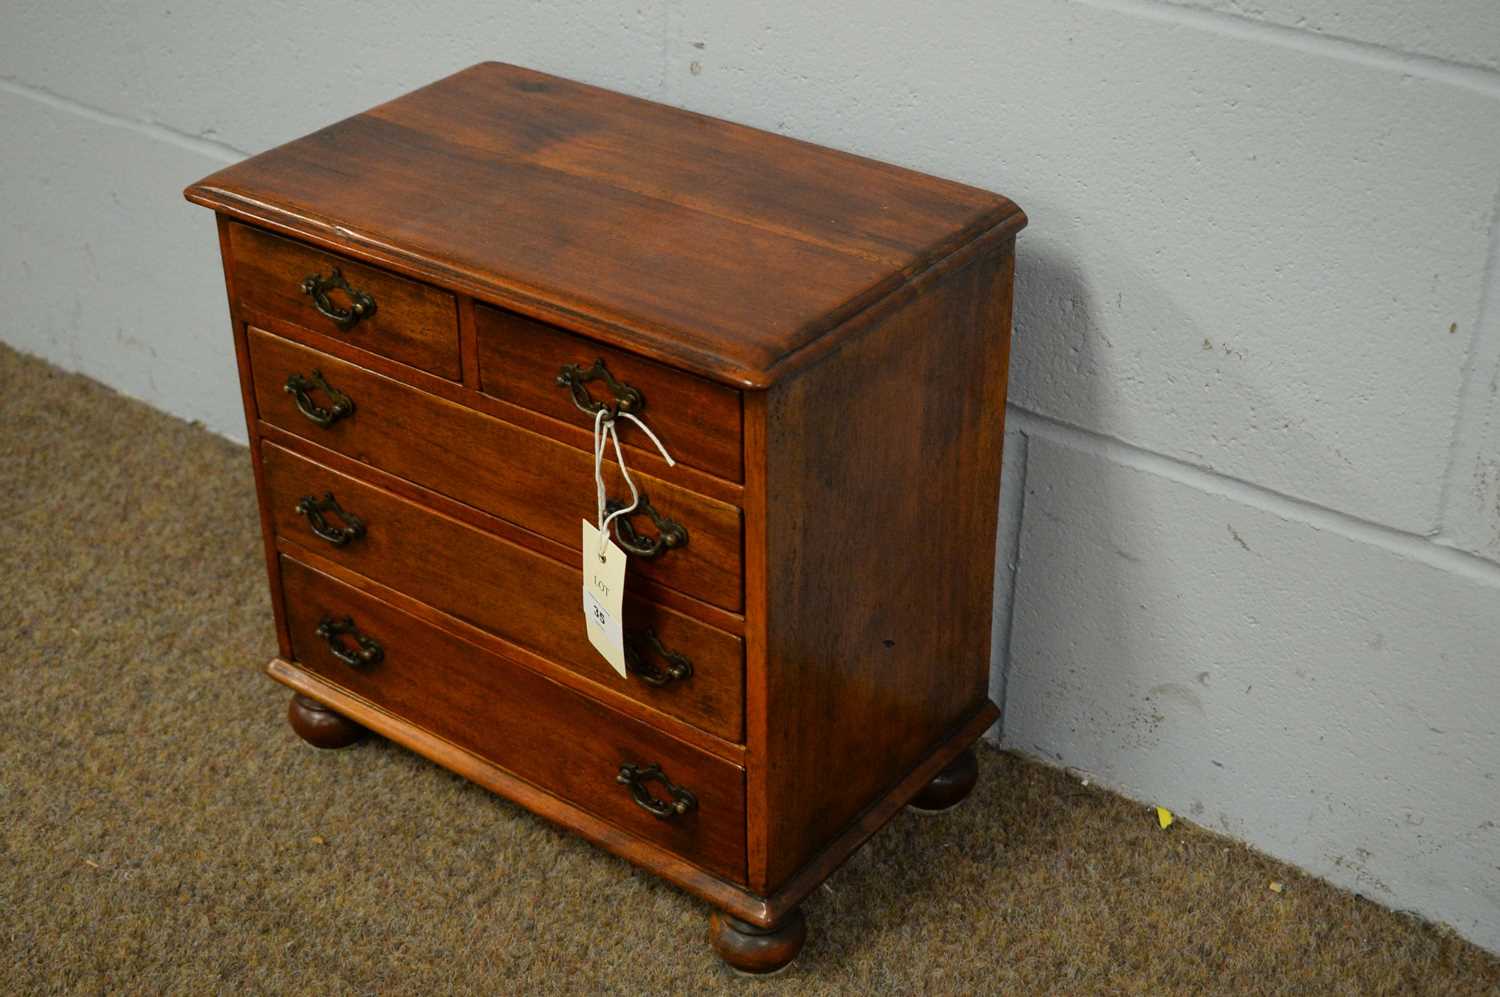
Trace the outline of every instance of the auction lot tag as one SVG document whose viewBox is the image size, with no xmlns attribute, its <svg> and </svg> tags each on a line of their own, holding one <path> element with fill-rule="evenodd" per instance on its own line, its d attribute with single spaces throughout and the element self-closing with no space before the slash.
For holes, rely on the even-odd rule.
<svg viewBox="0 0 1500 997">
<path fill-rule="evenodd" d="M 605 538 L 601 547 L 601 537 L 596 526 L 585 519 L 582 523 L 582 606 L 590 642 L 622 677 L 627 677 L 622 624 L 622 610 L 626 556 L 611 539 Z M 601 561 L 601 548 L 605 552 Z"/>
</svg>

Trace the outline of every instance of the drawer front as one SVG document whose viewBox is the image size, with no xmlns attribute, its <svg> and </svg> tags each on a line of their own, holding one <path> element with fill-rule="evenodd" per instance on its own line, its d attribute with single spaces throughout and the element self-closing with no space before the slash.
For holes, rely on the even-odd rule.
<svg viewBox="0 0 1500 997">
<path fill-rule="evenodd" d="M 623 680 L 588 642 L 581 606 L 581 572 L 269 443 L 262 443 L 263 478 L 277 535 L 410 596 L 562 664 L 595 681 L 728 740 L 739 741 L 742 733 L 743 653 L 741 638 L 646 600 L 626 598 L 624 628 L 639 662 L 639 671 Z M 358 519 L 361 534 L 350 540 L 335 531 L 348 527 L 348 520 L 332 509 L 317 511 L 323 522 L 316 533 L 304 499 L 317 503 L 331 494 L 341 511 Z M 692 673 L 656 686 L 677 660 L 667 654 L 682 656 Z"/>
<path fill-rule="evenodd" d="M 593 415 L 575 404 L 575 392 L 583 404 L 628 399 L 632 411 L 646 421 L 678 461 L 732 481 L 742 480 L 742 422 L 740 392 L 572 334 L 517 314 L 485 306 L 475 308 L 482 392 L 582 427 L 592 429 Z M 628 420 L 619 421 L 621 443 L 655 452 L 649 440 Z M 559 375 L 566 371 L 568 384 L 559 384 Z"/>
<path fill-rule="evenodd" d="M 456 304 L 452 295 L 429 286 L 239 224 L 230 225 L 234 293 L 242 304 L 252 310 L 338 339 L 344 343 L 455 381 L 462 378 Z M 365 313 L 356 318 L 348 314 L 356 301 L 363 302 Z M 336 315 L 345 315 L 340 320 L 321 311 L 319 306 Z M 348 287 L 329 285 L 340 280 Z"/>
<path fill-rule="evenodd" d="M 745 882 L 744 770 L 728 762 L 700 752 L 527 669 L 455 637 L 283 555 L 281 562 L 287 621 L 295 658 L 302 666 L 393 713 L 491 761 L 519 777 L 733 882 Z M 663 819 L 647 812 L 617 779 L 623 765 L 659 766 L 664 777 L 692 794 L 695 804 L 688 812 Z M 332 633 L 331 640 L 317 632 L 326 619 L 337 629 L 346 617 L 358 632 Z M 646 785 L 657 800 L 670 798 L 660 782 Z M 339 651 L 355 661 L 350 665 L 336 655 Z M 377 645 L 379 660 L 368 660 Z"/>
<path fill-rule="evenodd" d="M 426 486 L 577 550 L 580 545 L 580 521 L 596 517 L 593 455 L 254 328 L 249 337 L 257 405 L 261 419 L 328 448 Z M 634 471 L 632 477 L 664 526 L 640 511 L 628 519 L 647 545 L 676 523 L 685 533 L 685 542 L 650 557 L 630 556 L 629 571 L 733 611 L 742 606 L 740 509 Z M 290 375 L 308 376 L 318 370 L 328 385 L 349 399 L 350 413 L 326 426 L 307 418 L 285 386 Z M 606 463 L 606 479 L 611 498 L 630 498 L 614 463 Z M 314 388 L 308 398 L 330 412 L 333 405 L 321 388 Z"/>
</svg>

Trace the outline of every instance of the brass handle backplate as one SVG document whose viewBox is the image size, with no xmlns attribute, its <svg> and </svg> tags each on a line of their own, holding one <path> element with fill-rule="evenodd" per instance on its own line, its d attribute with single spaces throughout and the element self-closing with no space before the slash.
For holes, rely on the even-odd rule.
<svg viewBox="0 0 1500 997">
<path fill-rule="evenodd" d="M 338 267 L 334 267 L 328 276 L 317 273 L 308 276 L 300 283 L 300 290 L 311 297 L 318 312 L 333 321 L 340 331 L 347 331 L 360 321 L 375 314 L 376 304 L 372 296 L 366 292 L 352 288 Z M 330 290 L 340 291 L 349 298 L 350 304 L 347 308 L 335 305 L 327 295 Z"/>
<path fill-rule="evenodd" d="M 613 529 L 620 546 L 627 554 L 644 559 L 655 559 L 665 551 L 684 546 L 688 541 L 688 531 L 679 523 L 662 515 L 654 508 L 645 494 L 641 492 L 637 508 L 626 516 L 621 516 L 613 520 Z M 648 515 L 659 534 L 655 537 L 646 537 L 640 534 L 631 522 L 632 517 L 640 514 Z M 611 499 L 606 504 L 606 513 L 612 513 L 625 507 L 624 503 Z"/>
<path fill-rule="evenodd" d="M 617 776 L 617 782 L 629 787 L 634 800 L 639 806 L 659 819 L 668 820 L 685 815 L 698 807 L 696 797 L 687 789 L 673 784 L 665 777 L 659 764 L 641 766 L 628 763 L 622 765 Z M 647 784 L 654 781 L 661 783 L 671 799 L 662 799 L 653 794 Z"/>
<path fill-rule="evenodd" d="M 332 492 L 328 492 L 320 499 L 312 495 L 302 497 L 296 507 L 297 514 L 305 516 L 313 533 L 335 547 L 341 547 L 365 535 L 366 529 L 363 521 L 353 514 L 342 509 Z M 344 525 L 332 526 L 325 517 L 324 513 L 332 513 Z"/>
<path fill-rule="evenodd" d="M 292 395 L 300 412 L 316 425 L 326 428 L 339 420 L 353 413 L 355 407 L 351 398 L 330 385 L 317 368 L 309 375 L 294 373 L 289 376 L 284 385 L 284 390 Z M 320 406 L 314 401 L 311 393 L 314 389 L 320 391 L 330 399 L 327 407 Z"/>
<path fill-rule="evenodd" d="M 356 669 L 376 665 L 384 658 L 383 648 L 376 639 L 360 631 L 350 616 L 340 618 L 324 615 L 320 620 L 315 634 L 325 640 L 331 653 L 344 664 Z M 353 642 L 353 647 L 344 641 L 346 634 Z"/>
<path fill-rule="evenodd" d="M 641 392 L 634 387 L 616 380 L 608 370 L 603 359 L 598 357 L 591 366 L 586 368 L 578 364 L 565 364 L 556 378 L 556 384 L 569 389 L 575 406 L 584 413 L 593 416 L 603 409 L 608 409 L 614 415 L 629 413 L 639 416 L 645 408 L 645 399 Z M 590 393 L 587 384 L 596 380 L 601 380 L 613 398 L 613 402 L 603 402 L 595 400 Z"/>
<path fill-rule="evenodd" d="M 666 649 L 652 627 L 645 630 L 626 634 L 625 653 L 627 669 L 643 682 L 655 687 L 662 687 L 677 681 L 684 681 L 693 675 L 692 660 L 679 652 Z M 642 643 L 651 654 L 667 662 L 663 669 L 647 665 L 639 648 Z"/>
</svg>

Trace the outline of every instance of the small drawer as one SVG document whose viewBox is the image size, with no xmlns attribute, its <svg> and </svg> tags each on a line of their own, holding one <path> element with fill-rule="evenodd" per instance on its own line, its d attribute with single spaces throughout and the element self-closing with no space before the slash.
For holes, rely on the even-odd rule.
<svg viewBox="0 0 1500 997">
<path fill-rule="evenodd" d="M 279 428 L 493 514 L 575 550 L 580 546 L 580 522 L 597 516 L 592 454 L 253 328 L 249 337 L 254 387 L 260 419 Z M 629 571 L 734 612 L 741 608 L 742 589 L 741 509 L 632 470 L 645 505 L 627 519 L 638 554 L 630 555 Z M 611 461 L 604 468 L 610 499 L 628 500 L 629 492 Z"/>
<path fill-rule="evenodd" d="M 582 427 L 592 428 L 594 416 L 586 407 L 628 399 L 629 410 L 644 420 L 663 442 L 675 460 L 731 481 L 742 481 L 742 421 L 740 392 L 610 347 L 511 312 L 478 305 L 476 319 L 481 387 L 483 393 Z M 656 453 L 651 443 L 628 419 L 618 422 L 621 443 Z"/>
<path fill-rule="evenodd" d="M 240 224 L 229 225 L 234 294 L 247 310 L 331 337 L 349 345 L 454 381 L 461 379 L 460 351 L 455 298 L 444 291 Z"/>
<path fill-rule="evenodd" d="M 436 628 L 288 557 L 281 557 L 281 576 L 293 655 L 304 668 L 574 804 L 721 877 L 742 884 L 745 880 L 745 811 L 743 770 L 727 761 L 703 753 L 527 669 Z M 656 765 L 661 777 L 640 778 L 640 771 Z M 668 816 L 658 816 L 646 807 L 663 808 Z M 665 804 L 680 801 L 680 813 Z"/>
<path fill-rule="evenodd" d="M 589 643 L 581 610 L 581 572 L 269 443 L 261 443 L 263 481 L 276 535 L 549 659 L 643 703 L 733 742 L 742 739 L 743 651 L 741 639 L 688 616 L 642 599 L 626 598 L 624 624 L 636 669 L 623 680 Z"/>
</svg>

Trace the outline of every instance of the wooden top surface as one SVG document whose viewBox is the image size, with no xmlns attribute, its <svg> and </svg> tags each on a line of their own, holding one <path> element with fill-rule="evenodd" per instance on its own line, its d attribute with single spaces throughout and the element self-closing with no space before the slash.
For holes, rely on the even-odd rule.
<svg viewBox="0 0 1500 997">
<path fill-rule="evenodd" d="M 359 257 L 388 265 L 574 328 L 730 384 L 767 385 L 831 330 L 969 242 L 1013 235 L 1026 221 L 1017 206 L 995 194 L 792 139 L 509 65 L 485 63 L 220 171 L 185 190 L 189 201 Z"/>
</svg>

